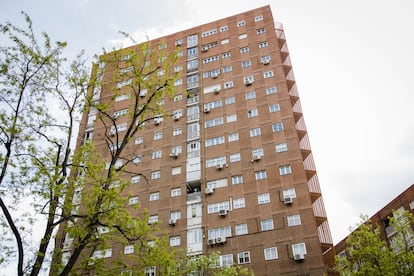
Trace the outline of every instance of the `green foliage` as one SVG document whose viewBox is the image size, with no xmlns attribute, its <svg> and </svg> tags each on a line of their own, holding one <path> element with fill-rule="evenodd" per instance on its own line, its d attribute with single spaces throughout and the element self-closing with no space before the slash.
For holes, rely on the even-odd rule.
<svg viewBox="0 0 414 276">
<path fill-rule="evenodd" d="M 390 227 L 394 227 L 396 234 L 391 237 L 391 246 L 381 239 L 379 227 L 372 225 L 371 221 L 366 221 L 367 217 L 362 217 L 363 223 L 354 231 L 349 236 L 347 240 L 346 257 L 336 257 L 336 263 L 337 271 L 342 275 L 413 275 L 414 271 L 414 252 L 411 247 L 414 243 L 414 234 L 412 230 L 413 220 L 413 215 L 407 211 L 394 212 L 390 220 Z"/>
</svg>

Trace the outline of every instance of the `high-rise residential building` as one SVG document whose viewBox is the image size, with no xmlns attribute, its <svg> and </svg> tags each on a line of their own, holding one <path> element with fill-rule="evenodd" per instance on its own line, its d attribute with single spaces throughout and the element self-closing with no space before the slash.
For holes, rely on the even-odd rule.
<svg viewBox="0 0 414 276">
<path fill-rule="evenodd" d="M 208 254 L 214 251 L 220 251 L 221 265 L 237 264 L 252 269 L 256 275 L 321 275 L 326 272 L 333 255 L 332 240 L 293 72 L 282 24 L 274 22 L 269 5 L 149 41 L 154 50 L 178 51 L 177 70 L 181 70 L 181 77 L 174 83 L 175 95 L 172 99 L 166 98 L 160 101 L 166 112 L 174 116 L 150 120 L 135 136 L 131 158 L 136 154 L 135 171 L 146 177 L 151 184 L 144 184 L 140 175 L 131 177 L 130 203 L 140 202 L 141 208 L 133 213 L 139 215 L 141 209 L 146 208 L 151 222 L 159 222 L 160 227 L 169 231 L 171 245 L 185 249 L 188 255 Z M 105 128 L 94 127 L 94 113 L 83 114 L 78 140 L 90 139 L 98 144 L 104 142 L 97 137 L 104 137 Z M 113 109 L 123 112 L 130 98 L 118 94 Z M 113 91 L 103 89 L 96 95 L 100 101 L 114 98 Z M 110 258 L 115 258 L 124 251 L 114 245 Z M 113 81 L 111 75 L 104 72 L 102 81 L 106 83 Z M 102 148 L 103 157 L 108 152 L 107 146 Z M 117 131 L 122 131 L 121 125 L 117 126 Z"/>
</svg>

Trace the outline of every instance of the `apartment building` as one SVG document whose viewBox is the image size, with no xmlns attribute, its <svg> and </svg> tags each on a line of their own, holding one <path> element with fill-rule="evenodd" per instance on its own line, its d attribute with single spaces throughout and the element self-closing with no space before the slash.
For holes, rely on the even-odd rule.
<svg viewBox="0 0 414 276">
<path fill-rule="evenodd" d="M 138 202 L 149 211 L 149 223 L 158 222 L 160 227 L 169 231 L 171 246 L 185 249 L 188 255 L 208 254 L 220 250 L 220 265 L 238 264 L 253 270 L 256 275 L 322 275 L 333 260 L 332 240 L 293 72 L 282 24 L 274 22 L 270 6 L 265 6 L 150 41 L 155 50 L 178 51 L 177 70 L 181 70 L 181 77 L 175 83 L 175 97 L 161 101 L 166 112 L 174 115 L 166 118 L 156 118 L 134 136 L 134 155 L 137 151 L 135 170 L 146 177 L 152 185 L 143 185 L 141 176 L 130 176 L 131 186 L 128 190 L 136 195 L 128 199 L 130 204 Z M 90 139 L 94 142 L 103 130 L 93 126 L 94 114 L 84 113 L 78 140 Z M 113 245 L 112 252 L 105 257 L 115 258 L 126 251 L 118 245 Z M 120 96 L 116 100 L 117 110 L 124 109 L 129 98 Z M 109 91 L 101 90 L 97 96 L 102 100 L 112 96 Z M 103 82 L 110 82 L 111 78 L 103 74 Z"/>
</svg>

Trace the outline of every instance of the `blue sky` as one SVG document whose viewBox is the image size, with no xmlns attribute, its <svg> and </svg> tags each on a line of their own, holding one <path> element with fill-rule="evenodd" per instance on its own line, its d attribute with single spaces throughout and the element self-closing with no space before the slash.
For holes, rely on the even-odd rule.
<svg viewBox="0 0 414 276">
<path fill-rule="evenodd" d="M 119 30 L 126 31 L 142 41 L 147 35 L 151 39 L 269 4 L 275 20 L 283 23 L 312 148 L 334 241 L 338 242 L 349 233 L 348 227 L 359 221 L 359 213 L 371 215 L 414 183 L 414 86 L 413 82 L 414 46 L 414 2 L 409 0 L 384 1 L 360 0 L 337 1 L 321 0 L 308 1 L 304 0 L 291 1 L 211 0 L 207 1 L 175 0 L 128 1 L 86 0 L 58 1 L 54 0 L 2 0 L 0 7 L 0 21 L 21 24 L 22 18 L 20 11 L 24 10 L 33 18 L 35 30 L 47 32 L 53 40 L 63 40 L 69 43 L 68 54 L 72 55 L 85 48 L 88 57 L 101 53 L 102 46 L 109 50 L 122 40 Z"/>
</svg>

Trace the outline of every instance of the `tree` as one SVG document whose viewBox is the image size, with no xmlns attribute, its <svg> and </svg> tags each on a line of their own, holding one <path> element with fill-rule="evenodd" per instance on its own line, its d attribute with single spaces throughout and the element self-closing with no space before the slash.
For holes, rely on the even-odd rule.
<svg viewBox="0 0 414 276">
<path fill-rule="evenodd" d="M 414 222 L 412 214 L 407 211 L 393 212 L 393 216 L 390 219 L 390 226 L 396 230 L 396 234 L 392 238 L 390 247 L 380 236 L 380 228 L 372 224 L 366 217 L 362 217 L 362 222 L 358 229 L 352 232 L 346 241 L 347 245 L 346 250 L 346 257 L 336 257 L 336 267 L 340 275 L 412 275 L 414 271 L 414 253 L 412 249 L 414 235 L 411 226 Z"/>
<path fill-rule="evenodd" d="M 47 34 L 43 32 L 41 44 L 37 38 L 29 16 L 23 13 L 28 29 L 19 28 L 8 22 L 0 27 L 2 34 L 7 37 L 7 42 L 0 50 L 0 162 L 1 166 L 0 187 L 1 228 L 3 241 L 0 245 L 0 265 L 5 265 L 12 257 L 17 256 L 16 270 L 18 275 L 38 275 L 41 270 L 47 270 L 50 259 L 50 245 L 58 228 L 51 270 L 54 275 L 83 274 L 90 271 L 99 275 L 117 274 L 121 271 L 132 271 L 140 276 L 148 268 L 155 267 L 164 275 L 184 275 L 185 271 L 193 271 L 193 265 L 206 271 L 214 269 L 216 275 L 235 275 L 244 271 L 236 267 L 222 269 L 206 267 L 205 257 L 189 262 L 184 252 L 171 249 L 165 232 L 160 231 L 156 224 L 148 225 L 148 215 L 144 209 L 139 217 L 130 215 L 141 207 L 129 205 L 130 175 L 140 176 L 150 185 L 148 179 L 134 168 L 138 152 L 133 152 L 130 145 L 133 136 L 149 122 L 163 118 L 168 119 L 172 114 L 165 113 L 161 104 L 162 99 L 174 96 L 173 84 L 179 74 L 173 70 L 177 55 L 158 51 L 152 51 L 149 42 L 128 48 L 105 52 L 91 70 L 93 77 L 89 78 L 88 67 L 82 53 L 72 60 L 65 60 L 63 53 L 66 42 L 52 42 Z M 135 253 L 109 264 L 102 258 L 111 253 L 108 249 L 111 244 L 128 247 Z M 86 114 L 83 122 L 91 126 L 77 142 L 77 151 L 72 151 L 75 129 L 81 112 Z M 44 222 L 39 242 L 33 243 L 30 233 L 41 224 L 36 224 L 36 220 Z M 121 110 L 114 110 L 114 103 L 119 97 L 129 98 L 129 105 Z M 103 136 L 93 135 L 94 127 L 104 128 Z M 177 258 L 181 259 L 183 270 L 177 270 Z M 111 82 L 104 82 L 103 74 L 109 74 Z M 100 95 L 104 92 L 112 97 L 104 99 Z M 24 213 L 19 210 L 31 210 Z"/>
</svg>

